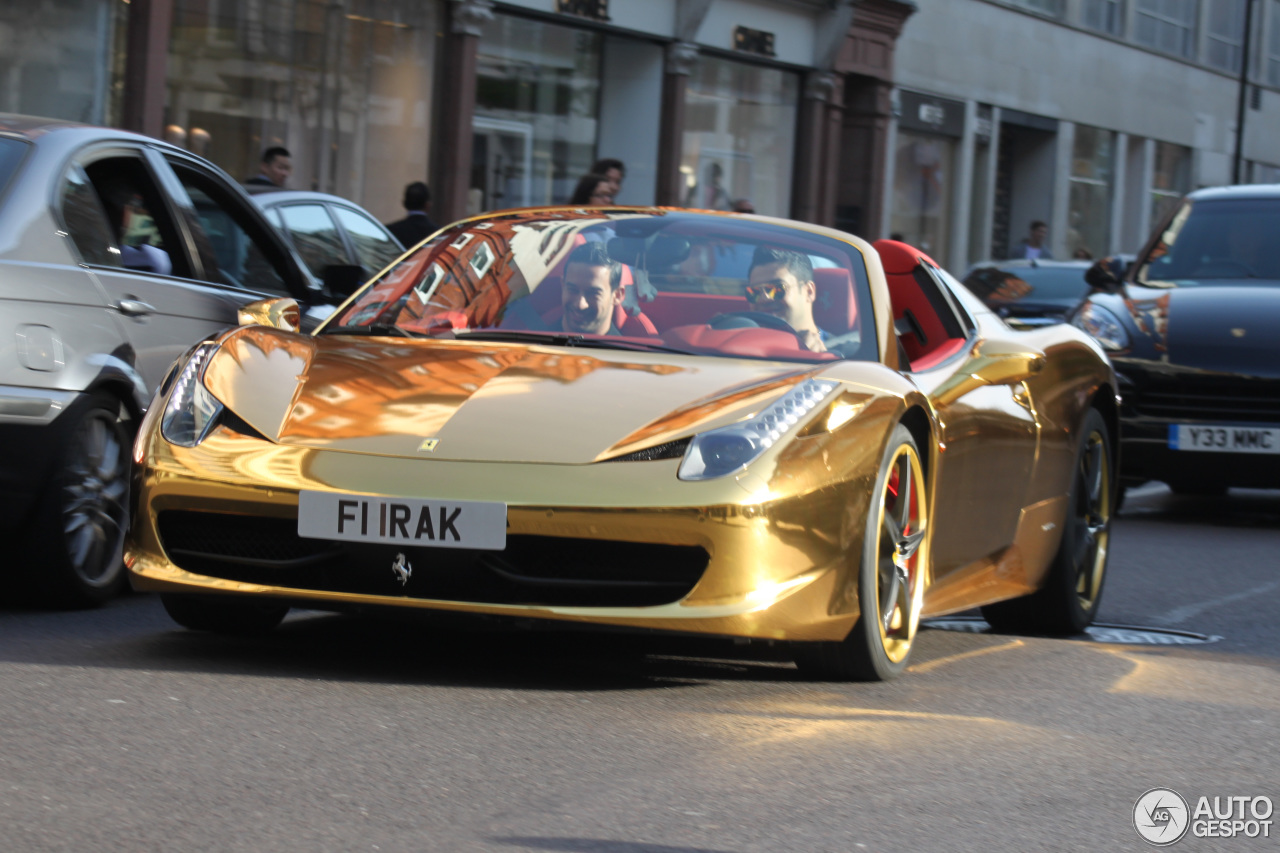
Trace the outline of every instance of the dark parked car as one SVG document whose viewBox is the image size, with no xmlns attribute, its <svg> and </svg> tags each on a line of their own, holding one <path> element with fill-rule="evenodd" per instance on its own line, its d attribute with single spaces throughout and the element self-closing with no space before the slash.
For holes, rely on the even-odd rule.
<svg viewBox="0 0 1280 853">
<path fill-rule="evenodd" d="M 1073 316 L 1072 323 L 1093 335 L 1108 351 L 1116 368 L 1122 397 L 1122 480 L 1131 486 L 1150 479 L 1163 480 L 1179 493 L 1218 493 L 1232 486 L 1280 489 L 1280 238 L 1280 185 L 1210 188 L 1189 194 L 1160 225 L 1134 265 L 1122 273 L 1111 263 L 1100 261 L 1087 274 L 1096 289 Z"/>
<path fill-rule="evenodd" d="M 154 139 L 122 131 L 0 113 L 0 526 L 7 535 L 5 566 L 48 598 L 81 605 L 105 600 L 124 584 L 121 545 L 130 507 L 130 444 L 136 427 L 171 364 L 198 341 L 237 323 L 240 309 L 259 300 L 289 296 L 301 303 L 300 322 L 306 329 L 308 312 L 332 308 L 282 238 L 234 180 L 205 160 Z"/>
<path fill-rule="evenodd" d="M 1014 259 L 979 263 L 973 266 L 963 280 L 964 285 L 1010 325 L 1023 328 L 1063 323 L 1091 290 L 1083 277 L 1091 262 L 1079 260 L 1062 261 Z"/>
<path fill-rule="evenodd" d="M 340 197 L 320 192 L 293 190 L 249 184 L 246 189 L 257 204 L 267 213 L 268 219 L 282 231 L 305 265 L 315 286 L 321 285 L 327 269 L 336 266 L 358 266 L 362 270 L 356 277 L 361 284 L 403 254 L 404 248 L 394 236 L 367 211 L 358 205 Z"/>
</svg>

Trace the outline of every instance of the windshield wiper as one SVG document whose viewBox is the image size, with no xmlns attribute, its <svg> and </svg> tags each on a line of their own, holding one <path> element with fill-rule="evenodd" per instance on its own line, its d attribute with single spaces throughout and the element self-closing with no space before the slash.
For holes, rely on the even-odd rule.
<svg viewBox="0 0 1280 853">
<path fill-rule="evenodd" d="M 342 334 L 375 336 L 404 337 L 412 338 L 421 336 L 392 323 L 376 323 L 367 325 L 354 324 L 325 327 L 321 334 Z"/>
<path fill-rule="evenodd" d="M 534 343 L 558 346 L 596 348 L 622 350 L 662 352 L 685 355 L 691 354 L 686 350 L 669 347 L 656 343 L 651 344 L 634 340 L 619 340 L 604 336 L 590 336 L 574 333 L 556 333 L 507 330 L 461 330 L 455 333 L 457 339 L 480 340 L 504 342 Z"/>
</svg>

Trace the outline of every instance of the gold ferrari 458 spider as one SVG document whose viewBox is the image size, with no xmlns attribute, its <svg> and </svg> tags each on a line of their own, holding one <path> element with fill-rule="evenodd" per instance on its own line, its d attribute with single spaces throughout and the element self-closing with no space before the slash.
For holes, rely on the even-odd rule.
<svg viewBox="0 0 1280 853">
<path fill-rule="evenodd" d="M 125 557 L 136 588 L 158 591 L 171 617 L 192 630 L 250 631 L 274 628 L 290 606 L 336 610 L 395 607 L 773 640 L 786 643 L 801 669 L 824 678 L 888 679 L 905 669 L 921 619 L 976 607 L 998 628 L 1045 633 L 1079 633 L 1100 604 L 1113 502 L 1117 404 L 1114 372 L 1094 341 L 1068 325 L 1014 332 L 926 256 L 901 242 L 868 242 L 832 229 L 763 217 L 666 209 L 552 209 L 501 212 L 451 225 L 411 251 L 356 293 L 313 334 L 299 334 L 292 300 L 256 302 L 241 312 L 242 326 L 196 346 L 175 365 L 144 420 L 135 449 L 138 506 Z"/>
</svg>

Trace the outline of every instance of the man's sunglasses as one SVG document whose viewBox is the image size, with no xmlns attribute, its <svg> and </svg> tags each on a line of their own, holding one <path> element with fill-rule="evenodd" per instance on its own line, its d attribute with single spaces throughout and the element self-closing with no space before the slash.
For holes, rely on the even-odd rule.
<svg viewBox="0 0 1280 853">
<path fill-rule="evenodd" d="M 776 283 L 766 283 L 759 285 L 750 285 L 746 286 L 745 290 L 748 300 L 754 302 L 763 299 L 766 301 L 775 301 L 784 297 L 786 290 L 785 285 Z"/>
</svg>

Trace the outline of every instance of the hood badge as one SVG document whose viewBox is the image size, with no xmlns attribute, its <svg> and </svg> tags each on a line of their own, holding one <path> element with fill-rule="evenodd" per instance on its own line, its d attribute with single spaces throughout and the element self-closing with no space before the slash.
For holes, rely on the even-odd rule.
<svg viewBox="0 0 1280 853">
<path fill-rule="evenodd" d="M 402 586 L 405 586 L 412 575 L 413 570 L 411 565 L 403 553 L 397 553 L 396 557 L 391 567 Z"/>
<path fill-rule="evenodd" d="M 439 438 L 427 438 L 422 441 L 418 448 L 418 452 L 434 452 L 439 442 Z"/>
<path fill-rule="evenodd" d="M 1246 330 L 1243 328 L 1232 328 L 1230 331 L 1231 335 L 1236 338 L 1243 338 L 1246 334 Z"/>
</svg>

